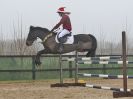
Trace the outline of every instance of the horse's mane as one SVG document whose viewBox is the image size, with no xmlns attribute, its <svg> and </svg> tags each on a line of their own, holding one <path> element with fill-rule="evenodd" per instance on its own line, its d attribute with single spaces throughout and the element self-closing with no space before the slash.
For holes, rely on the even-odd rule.
<svg viewBox="0 0 133 99">
<path fill-rule="evenodd" d="M 34 29 L 41 30 L 45 32 L 49 32 L 49 29 L 40 27 L 35 27 L 31 26 L 34 27 L 31 29 Z"/>
</svg>

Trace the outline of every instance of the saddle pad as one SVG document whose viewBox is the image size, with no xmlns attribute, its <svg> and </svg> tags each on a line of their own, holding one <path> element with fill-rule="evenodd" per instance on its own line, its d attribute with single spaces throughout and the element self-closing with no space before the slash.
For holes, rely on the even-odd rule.
<svg viewBox="0 0 133 99">
<path fill-rule="evenodd" d="M 74 42 L 74 36 L 72 35 L 67 37 L 67 41 L 64 43 L 62 44 L 73 44 Z M 57 38 L 57 36 L 56 34 L 55 40 L 58 44 L 59 42 Z"/>
</svg>

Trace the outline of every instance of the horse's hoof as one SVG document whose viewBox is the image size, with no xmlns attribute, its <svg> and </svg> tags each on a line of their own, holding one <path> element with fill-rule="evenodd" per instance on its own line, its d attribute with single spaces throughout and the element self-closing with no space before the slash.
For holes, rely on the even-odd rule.
<svg viewBox="0 0 133 99">
<path fill-rule="evenodd" d="M 40 62 L 38 63 L 37 64 L 37 65 L 41 65 L 43 63 Z"/>
<path fill-rule="evenodd" d="M 38 66 L 42 64 L 40 63 L 35 64 Z"/>
<path fill-rule="evenodd" d="M 42 63 L 39 61 L 35 61 L 36 66 L 37 65 L 41 65 Z"/>
</svg>

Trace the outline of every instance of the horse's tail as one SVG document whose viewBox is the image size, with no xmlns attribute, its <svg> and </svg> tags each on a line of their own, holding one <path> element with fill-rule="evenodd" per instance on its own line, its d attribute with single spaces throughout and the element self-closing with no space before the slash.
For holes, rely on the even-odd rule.
<svg viewBox="0 0 133 99">
<path fill-rule="evenodd" d="M 87 34 L 91 37 L 92 41 L 92 48 L 90 49 L 89 50 L 87 54 L 85 55 L 88 57 L 94 57 L 96 52 L 97 46 L 97 41 L 95 37 L 93 35 L 89 34 Z"/>
<path fill-rule="evenodd" d="M 92 45 L 93 45 L 91 49 L 94 50 L 96 50 L 97 46 L 97 40 L 96 39 L 93 35 L 89 34 L 89 35 L 92 39 Z"/>
</svg>

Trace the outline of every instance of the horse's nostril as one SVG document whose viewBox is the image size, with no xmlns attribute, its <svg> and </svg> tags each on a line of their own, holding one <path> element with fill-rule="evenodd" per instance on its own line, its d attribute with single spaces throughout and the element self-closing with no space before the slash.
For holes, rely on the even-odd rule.
<svg viewBox="0 0 133 99">
<path fill-rule="evenodd" d="M 29 46 L 31 46 L 33 42 L 31 41 L 26 41 L 26 45 Z"/>
<path fill-rule="evenodd" d="M 26 45 L 29 46 L 29 44 L 30 43 L 26 42 Z"/>
<path fill-rule="evenodd" d="M 28 45 L 28 43 L 26 42 L 27 47 Z"/>
</svg>

